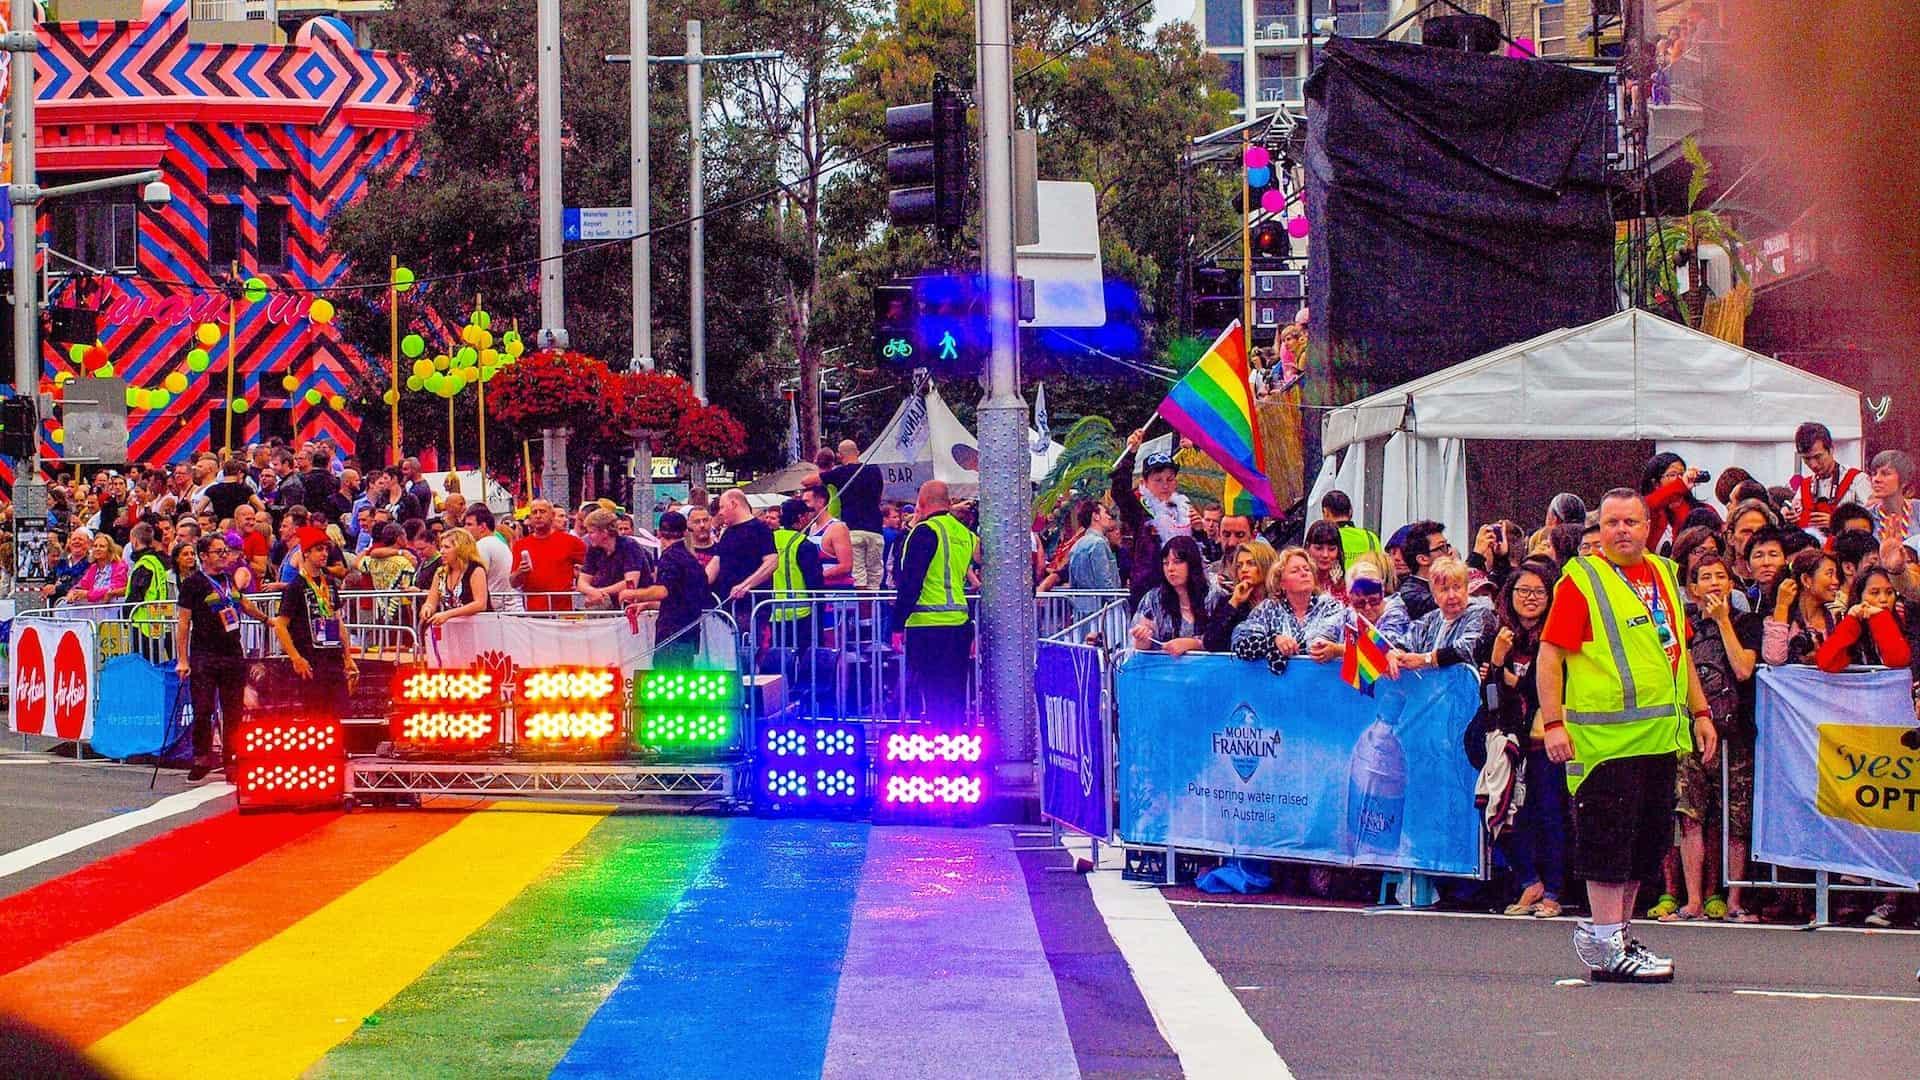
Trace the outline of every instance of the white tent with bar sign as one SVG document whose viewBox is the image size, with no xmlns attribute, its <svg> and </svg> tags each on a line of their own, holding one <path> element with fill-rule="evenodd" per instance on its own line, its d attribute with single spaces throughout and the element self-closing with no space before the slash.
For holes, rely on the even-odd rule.
<svg viewBox="0 0 1920 1080">
<path fill-rule="evenodd" d="M 917 376 L 913 389 L 886 424 L 863 460 L 882 471 L 885 499 L 912 502 L 924 482 L 935 479 L 946 481 L 954 498 L 973 498 L 979 493 L 978 446 L 973 436 L 960 422 L 928 378 Z"/>
<path fill-rule="evenodd" d="M 1863 428 L 1859 391 L 1646 312 L 1627 310 L 1580 327 L 1558 330 L 1474 358 L 1328 412 L 1323 423 L 1323 465 L 1309 498 L 1311 508 L 1333 487 L 1347 492 L 1362 523 L 1384 533 L 1425 517 L 1445 524 L 1460 547 L 1470 525 L 1493 519 L 1493 507 L 1468 504 L 1488 497 L 1489 488 L 1538 486 L 1512 514 L 1536 523 L 1555 487 L 1547 474 L 1588 466 L 1596 490 L 1568 489 L 1592 500 L 1609 485 L 1633 486 L 1649 453 L 1668 450 L 1715 474 L 1736 464 L 1764 483 L 1779 484 L 1796 471 L 1794 431 L 1803 420 L 1825 423 L 1833 433 L 1836 457 L 1845 464 L 1862 462 Z M 1710 501 L 1711 488 L 1696 491 Z"/>
</svg>

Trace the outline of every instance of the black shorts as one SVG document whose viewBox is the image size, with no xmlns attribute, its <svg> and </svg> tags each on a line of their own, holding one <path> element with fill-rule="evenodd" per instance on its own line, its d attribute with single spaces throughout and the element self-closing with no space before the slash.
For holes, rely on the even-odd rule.
<svg viewBox="0 0 1920 1080">
<path fill-rule="evenodd" d="M 1613 759 L 1592 767 L 1572 798 L 1573 844 L 1572 872 L 1587 880 L 1608 884 L 1653 880 L 1660 875 L 1667 850 L 1673 846 L 1677 757 L 1670 753 Z"/>
</svg>

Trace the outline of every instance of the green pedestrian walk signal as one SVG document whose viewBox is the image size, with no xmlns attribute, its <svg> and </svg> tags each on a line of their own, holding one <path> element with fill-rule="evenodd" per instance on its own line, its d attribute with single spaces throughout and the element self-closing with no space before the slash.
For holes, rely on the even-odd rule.
<svg viewBox="0 0 1920 1080">
<path fill-rule="evenodd" d="M 978 275 L 966 272 L 930 272 L 905 281 L 897 281 L 874 287 L 873 355 L 877 362 L 903 368 L 926 368 L 948 376 L 979 376 L 989 348 L 985 293 Z"/>
</svg>

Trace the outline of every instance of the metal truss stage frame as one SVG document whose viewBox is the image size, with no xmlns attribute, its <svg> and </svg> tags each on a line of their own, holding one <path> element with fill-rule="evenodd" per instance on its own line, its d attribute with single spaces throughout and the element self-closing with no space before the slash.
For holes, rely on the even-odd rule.
<svg viewBox="0 0 1920 1080">
<path fill-rule="evenodd" d="M 615 762 L 521 762 L 509 761 L 452 763 L 375 758 L 350 760 L 345 794 L 357 799 L 375 795 L 486 795 L 573 796 L 606 795 L 682 800 L 731 800 L 744 797 L 743 763 L 648 764 Z"/>
</svg>

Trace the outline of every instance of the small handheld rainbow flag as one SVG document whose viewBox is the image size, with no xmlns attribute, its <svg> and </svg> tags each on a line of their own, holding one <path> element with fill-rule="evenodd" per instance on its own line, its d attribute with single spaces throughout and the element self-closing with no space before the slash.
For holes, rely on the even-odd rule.
<svg viewBox="0 0 1920 1080">
<path fill-rule="evenodd" d="M 1358 626 L 1350 624 L 1346 630 L 1345 651 L 1341 672 L 1342 680 L 1362 693 L 1371 693 L 1371 686 L 1389 669 L 1388 644 L 1370 623 L 1360 618 Z"/>
<path fill-rule="evenodd" d="M 1272 509 L 1276 502 L 1263 468 L 1261 436 L 1249 383 L 1245 332 L 1237 320 L 1226 329 L 1168 394 L 1156 411 L 1169 425 L 1218 463 L 1245 496 Z M 1232 505 L 1236 493 L 1230 491 L 1227 501 Z"/>
</svg>

